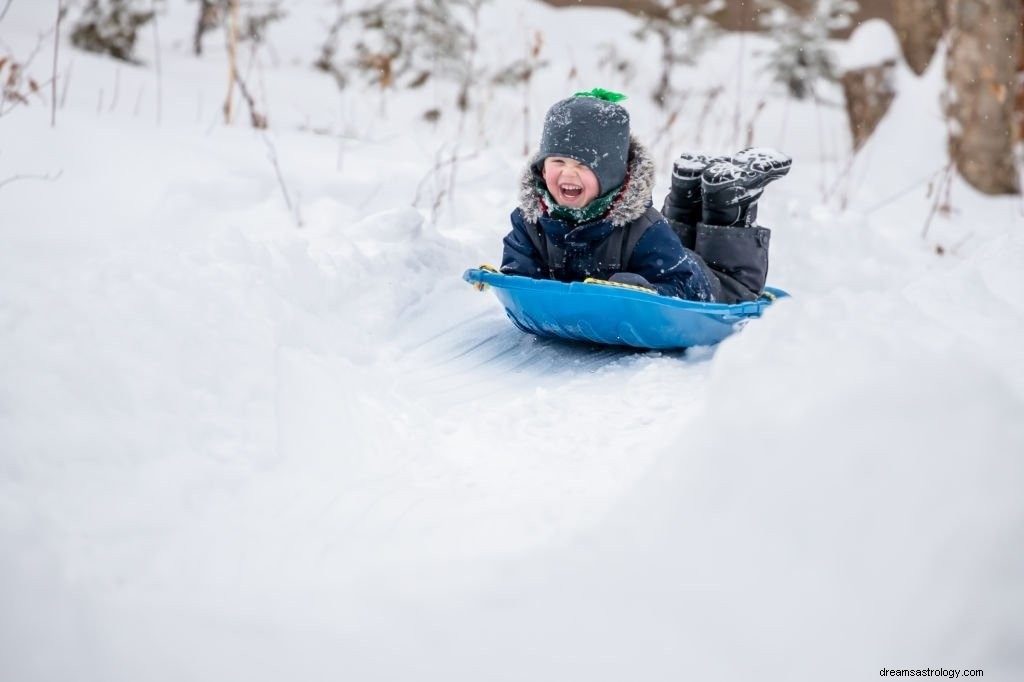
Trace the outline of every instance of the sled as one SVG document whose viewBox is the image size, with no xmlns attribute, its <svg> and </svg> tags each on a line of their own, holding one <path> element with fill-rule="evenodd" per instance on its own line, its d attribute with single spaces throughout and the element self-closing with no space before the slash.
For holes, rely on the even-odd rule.
<svg viewBox="0 0 1024 682">
<path fill-rule="evenodd" d="M 770 287 L 755 301 L 733 304 L 694 302 L 660 295 L 644 288 L 593 279 L 568 283 L 502 274 L 487 265 L 465 271 L 463 278 L 480 290 L 491 288 L 505 309 L 510 320 L 522 331 L 542 337 L 648 349 L 674 349 L 715 345 L 763 313 L 776 299 L 788 296 L 785 291 Z"/>
</svg>

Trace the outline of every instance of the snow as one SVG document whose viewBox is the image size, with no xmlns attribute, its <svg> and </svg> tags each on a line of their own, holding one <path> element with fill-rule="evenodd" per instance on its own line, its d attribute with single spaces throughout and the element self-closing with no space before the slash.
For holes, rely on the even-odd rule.
<svg viewBox="0 0 1024 682">
<path fill-rule="evenodd" d="M 653 46 L 634 46 L 617 11 L 496 3 L 481 14 L 483 30 L 521 37 L 524 54 L 538 29 L 552 65 L 532 82 L 524 125 L 522 92 L 479 85 L 477 108 L 461 123 L 453 112 L 454 85 L 383 95 L 372 89 L 343 91 L 308 66 L 333 11 L 329 3 L 294 2 L 252 74 L 272 127 L 262 133 L 220 119 L 225 57 L 212 37 L 202 61 L 188 54 L 194 5 L 174 2 L 161 18 L 161 94 L 152 68 L 124 66 L 62 46 L 60 68 L 70 81 L 53 129 L 47 103 L 35 100 L 0 117 L 0 180 L 32 175 L 0 186 L 0 675 L 9 680 L 551 679 L 864 680 L 883 668 L 981 668 L 989 679 L 1017 679 L 1024 670 L 1023 502 L 1024 402 L 1024 234 L 1020 198 L 984 198 L 952 175 L 949 211 L 938 211 L 946 163 L 940 55 L 920 79 L 900 64 L 895 106 L 866 147 L 853 158 L 837 91 L 822 104 L 789 102 L 758 68 L 758 36 L 726 36 L 698 68 L 680 67 L 677 78 L 691 92 L 669 132 L 647 96 L 658 75 L 646 68 L 632 84 L 596 67 L 599 41 L 615 35 L 634 58 L 655 63 Z M 595 349 L 534 339 L 511 327 L 493 296 L 479 294 L 459 279 L 464 268 L 497 261 L 518 187 L 525 124 L 534 146 L 547 105 L 595 85 L 626 92 L 634 132 L 656 152 L 661 204 L 674 157 L 696 146 L 713 153 L 773 145 L 794 157 L 793 171 L 766 191 L 759 218 L 774 231 L 770 282 L 795 294 L 716 348 L 664 354 Z M 50 6 L 15 1 L 0 23 L 1 49 L 24 59 L 51 25 Z M 480 62 L 496 64 L 517 49 L 513 39 L 482 42 Z M 41 82 L 49 76 L 45 48 L 30 67 Z M 144 60 L 156 50 L 146 30 L 137 49 Z M 420 116 L 435 105 L 447 111 L 435 126 Z"/>
<path fill-rule="evenodd" d="M 902 63 L 899 41 L 895 31 L 889 23 L 881 19 L 869 19 L 856 27 L 846 41 L 837 42 L 835 48 L 840 71 L 853 70 L 876 65 L 889 60 Z"/>
</svg>

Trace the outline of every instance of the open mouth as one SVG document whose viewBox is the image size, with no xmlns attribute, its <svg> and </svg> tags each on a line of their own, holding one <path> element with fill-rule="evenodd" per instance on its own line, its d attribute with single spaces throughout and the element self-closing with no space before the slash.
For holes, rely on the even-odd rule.
<svg viewBox="0 0 1024 682">
<path fill-rule="evenodd" d="M 583 187 L 575 184 L 560 184 L 559 187 L 561 194 L 566 198 L 570 200 L 574 200 L 581 196 L 583 192 Z"/>
</svg>

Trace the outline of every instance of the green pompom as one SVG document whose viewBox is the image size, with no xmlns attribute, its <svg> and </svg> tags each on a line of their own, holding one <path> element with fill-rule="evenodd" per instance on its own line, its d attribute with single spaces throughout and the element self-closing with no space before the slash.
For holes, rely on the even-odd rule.
<svg viewBox="0 0 1024 682">
<path fill-rule="evenodd" d="M 585 97 L 593 97 L 610 102 L 616 103 L 627 99 L 627 96 L 621 93 L 616 92 L 599 88 L 593 88 L 592 90 L 574 93 L 574 96 Z"/>
</svg>

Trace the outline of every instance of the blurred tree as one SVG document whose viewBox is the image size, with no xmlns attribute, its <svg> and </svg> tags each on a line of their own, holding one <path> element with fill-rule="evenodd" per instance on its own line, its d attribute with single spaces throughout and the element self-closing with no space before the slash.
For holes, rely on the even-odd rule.
<svg viewBox="0 0 1024 682">
<path fill-rule="evenodd" d="M 138 63 L 133 54 L 138 30 L 155 16 L 151 2 L 147 0 L 89 0 L 71 32 L 71 41 L 74 46 L 87 51 L 108 55 L 122 61 Z"/>
<path fill-rule="evenodd" d="M 459 84 L 456 105 L 463 112 L 468 110 L 470 87 L 486 75 L 475 59 L 479 43 L 479 16 L 481 9 L 489 0 L 370 0 L 358 9 L 347 11 L 340 0 L 335 0 L 339 11 L 313 66 L 332 75 L 340 88 L 346 88 L 354 74 L 383 89 L 396 87 L 419 88 L 432 78 Z M 342 40 L 342 30 L 352 24 L 351 39 L 347 42 Z"/>
<path fill-rule="evenodd" d="M 843 73 L 840 79 L 843 90 L 854 150 L 860 149 L 870 137 L 887 112 L 896 94 L 894 76 L 896 60 L 889 60 L 881 63 L 849 70 Z"/>
<path fill-rule="evenodd" d="M 193 49 L 196 56 L 201 56 L 203 49 L 203 38 L 205 34 L 220 25 L 222 16 L 226 15 L 227 5 L 227 0 L 199 0 L 199 10 L 193 40 Z"/>
<path fill-rule="evenodd" d="M 931 60 L 946 29 L 946 0 L 902 0 L 893 4 L 894 14 L 892 22 L 900 43 L 902 52 L 909 67 L 918 75 L 923 74 Z"/>
<path fill-rule="evenodd" d="M 659 107 L 668 108 L 671 100 L 681 94 L 673 84 L 672 73 L 676 66 L 696 64 L 700 55 L 717 36 L 719 32 L 710 17 L 724 9 L 725 0 L 704 0 L 690 4 L 680 4 L 673 0 L 654 0 L 659 11 L 648 16 L 634 35 L 642 41 L 651 35 L 656 36 L 661 50 L 659 83 L 651 94 L 654 101 Z"/>
<path fill-rule="evenodd" d="M 256 46 L 262 45 L 265 41 L 269 25 L 284 18 L 286 14 L 282 7 L 282 0 L 247 0 L 239 3 L 240 24 L 236 38 L 239 42 L 247 41 Z M 193 51 L 198 56 L 202 55 L 204 37 L 206 33 L 225 25 L 225 20 L 230 14 L 230 0 L 198 0 L 199 4 L 198 13 L 193 38 Z"/>
<path fill-rule="evenodd" d="M 948 9 L 950 23 L 949 56 L 947 62 L 947 79 L 946 110 L 950 120 L 949 153 L 959 172 L 973 187 L 987 194 L 1013 194 L 1020 193 L 1014 155 L 1014 144 L 1017 140 L 1015 121 L 1015 103 L 1018 85 L 1017 62 L 1021 44 L 1021 0 L 949 0 Z"/>
<path fill-rule="evenodd" d="M 1024 0 L 1019 0 L 1019 12 L 1018 19 L 1022 35 L 1022 39 L 1018 42 L 1016 72 L 1017 70 L 1017 86 L 1014 99 L 1015 100 L 1016 142 L 1024 141 Z"/>
<path fill-rule="evenodd" d="M 756 0 L 758 9 L 766 10 L 760 14 L 760 21 L 774 43 L 773 49 L 769 51 L 767 68 L 775 80 L 785 85 L 792 97 L 803 100 L 814 93 L 817 80 L 836 80 L 838 76 L 833 52 L 828 42 L 833 31 L 852 25 L 852 14 L 858 7 L 856 0 L 814 0 L 807 12 L 799 12 L 779 0 Z"/>
<path fill-rule="evenodd" d="M 758 12 L 752 0 L 724 0 L 722 9 L 711 17 L 721 28 L 731 31 L 759 31 L 763 30 L 758 21 Z M 578 6 L 583 5 L 605 7 L 616 7 L 636 14 L 648 16 L 663 16 L 662 0 L 543 0 L 549 4 L 555 6 Z M 833 29 L 832 37 L 845 38 L 857 24 L 872 18 L 879 18 L 892 22 L 896 8 L 905 0 L 859 0 L 860 9 L 853 14 L 853 22 L 848 26 Z M 814 0 L 781 0 L 789 7 L 801 13 L 806 13 Z M 680 7 L 700 4 L 705 0 L 669 0 Z M 939 3 L 946 0 L 932 0 Z"/>
</svg>

